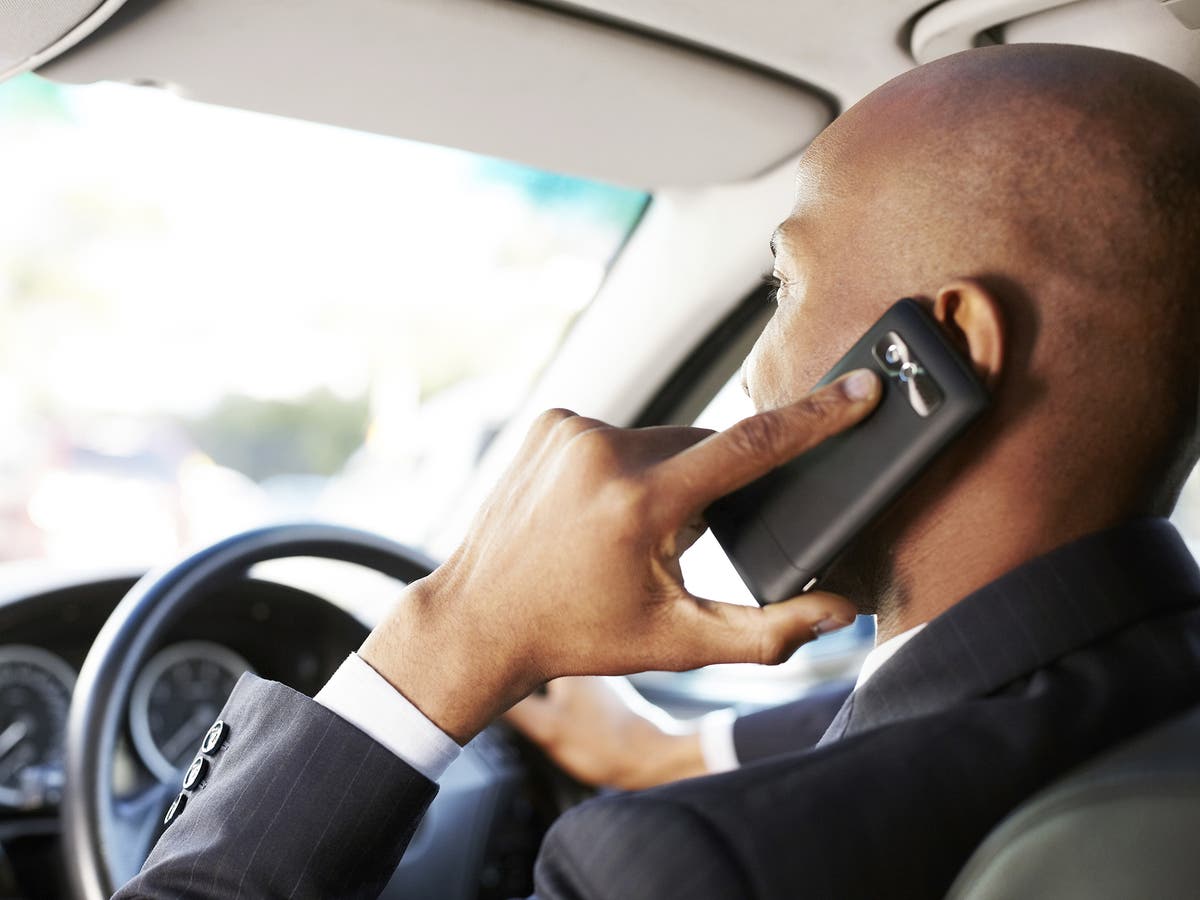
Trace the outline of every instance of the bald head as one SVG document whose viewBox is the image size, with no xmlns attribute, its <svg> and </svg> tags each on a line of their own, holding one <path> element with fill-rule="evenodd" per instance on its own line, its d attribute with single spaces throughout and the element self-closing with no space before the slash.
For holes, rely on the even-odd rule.
<svg viewBox="0 0 1200 900">
<path fill-rule="evenodd" d="M 970 50 L 912 71 L 881 87 L 843 115 L 815 141 L 800 166 L 795 210 L 777 234 L 777 270 L 785 283 L 776 315 L 748 364 L 747 383 L 758 406 L 776 406 L 808 388 L 895 298 L 920 297 L 932 308 L 955 279 L 970 279 L 999 312 L 1004 324 L 983 340 L 1002 343 L 971 355 L 995 386 L 996 412 L 921 487 L 926 515 L 894 515 L 888 546 L 904 548 L 946 520 L 966 528 L 990 509 L 1020 522 L 1024 542 L 1059 542 L 1133 515 L 1168 511 L 1195 459 L 1200 378 L 1200 89 L 1163 67 L 1126 55 L 1080 47 L 1023 45 Z M 982 310 L 950 297 L 944 325 L 967 347 Z"/>
</svg>

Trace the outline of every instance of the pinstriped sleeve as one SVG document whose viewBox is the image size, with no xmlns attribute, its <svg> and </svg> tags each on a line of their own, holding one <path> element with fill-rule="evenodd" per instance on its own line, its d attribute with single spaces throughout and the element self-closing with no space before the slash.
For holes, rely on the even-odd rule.
<svg viewBox="0 0 1200 900">
<path fill-rule="evenodd" d="M 206 776 L 154 848 L 141 873 L 115 895 L 119 900 L 185 896 L 191 898 L 277 897 L 281 898 L 376 897 L 389 880 L 437 786 L 380 744 L 320 704 L 280 684 L 245 675 L 220 715 L 230 730 L 222 747 L 214 754 Z"/>
</svg>

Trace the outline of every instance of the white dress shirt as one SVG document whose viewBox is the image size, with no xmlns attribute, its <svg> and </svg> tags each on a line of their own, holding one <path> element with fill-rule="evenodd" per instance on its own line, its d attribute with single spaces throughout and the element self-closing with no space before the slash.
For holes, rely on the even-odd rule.
<svg viewBox="0 0 1200 900">
<path fill-rule="evenodd" d="M 351 653 L 314 699 L 345 720 L 370 736 L 432 781 L 436 781 L 462 750 L 459 745 L 447 735 L 355 653 Z M 737 715 L 732 709 L 722 709 L 702 717 L 699 722 L 699 734 L 702 752 L 708 770 L 714 774 L 739 767 L 733 736 L 733 725 Z M 854 689 L 858 690 L 898 650 L 925 627 L 923 623 L 874 647 L 865 658 Z"/>
<path fill-rule="evenodd" d="M 888 660 L 903 646 L 925 628 L 927 623 L 921 623 L 906 631 L 901 633 L 874 647 L 866 656 L 858 674 L 854 690 L 860 689 L 875 673 Z"/>
<path fill-rule="evenodd" d="M 387 748 L 431 781 L 436 781 L 461 752 L 460 746 L 355 653 L 351 653 L 314 699 L 321 704 Z"/>
</svg>

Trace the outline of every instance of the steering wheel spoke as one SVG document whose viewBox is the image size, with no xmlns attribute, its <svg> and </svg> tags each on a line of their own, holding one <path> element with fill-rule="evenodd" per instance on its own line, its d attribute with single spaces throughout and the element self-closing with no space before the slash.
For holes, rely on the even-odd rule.
<svg viewBox="0 0 1200 900">
<path fill-rule="evenodd" d="M 140 869 L 163 828 L 164 815 L 179 790 L 178 784 L 155 782 L 151 787 L 131 797 L 114 800 L 107 821 L 108 836 L 105 841 L 112 871 L 113 884 L 121 884 L 132 878 Z"/>
</svg>

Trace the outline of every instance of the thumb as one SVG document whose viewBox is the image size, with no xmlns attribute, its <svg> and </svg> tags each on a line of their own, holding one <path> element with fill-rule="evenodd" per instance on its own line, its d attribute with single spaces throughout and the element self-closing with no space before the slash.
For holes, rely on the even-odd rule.
<svg viewBox="0 0 1200 900">
<path fill-rule="evenodd" d="M 774 665 L 784 662 L 801 646 L 823 635 L 851 625 L 858 611 L 849 600 L 836 594 L 815 591 L 804 595 L 760 608 L 698 599 L 693 606 L 696 617 L 695 627 L 689 629 L 695 642 L 693 650 L 701 660 L 696 666 L 715 663 L 746 662 Z"/>
</svg>

